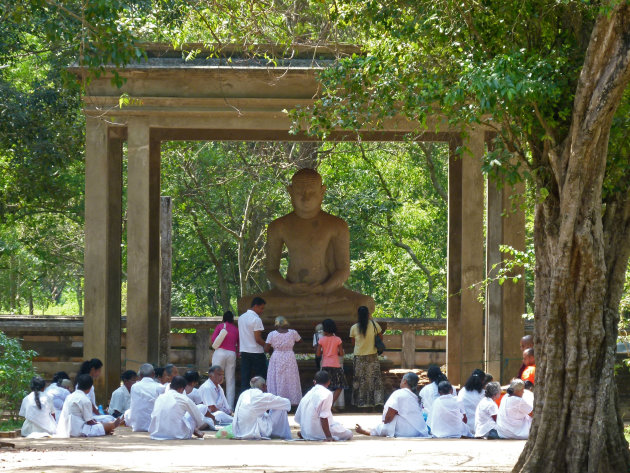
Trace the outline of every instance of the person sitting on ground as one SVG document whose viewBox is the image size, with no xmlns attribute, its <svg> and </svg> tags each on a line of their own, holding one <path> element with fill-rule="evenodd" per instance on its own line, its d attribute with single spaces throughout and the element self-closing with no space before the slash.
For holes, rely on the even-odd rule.
<svg viewBox="0 0 630 473">
<path fill-rule="evenodd" d="M 185 390 L 186 395 L 197 405 L 202 404 L 203 402 L 199 393 L 198 389 L 200 382 L 200 376 L 198 372 L 194 370 L 189 370 L 185 372 L 184 377 L 186 379 L 187 383 Z"/>
<path fill-rule="evenodd" d="M 483 381 L 485 377 L 485 373 L 480 369 L 475 369 L 467 381 L 464 387 L 458 392 L 458 401 L 466 414 L 467 418 L 467 424 L 471 432 L 475 432 L 475 414 L 477 406 L 484 397 L 485 395 L 483 388 Z"/>
<path fill-rule="evenodd" d="M 438 386 L 439 397 L 433 402 L 429 416 L 428 423 L 431 429 L 432 435 L 437 438 L 453 438 L 470 437 L 470 431 L 467 425 L 467 421 L 466 414 L 457 399 L 453 394 L 453 386 L 447 381 L 441 381 Z"/>
<path fill-rule="evenodd" d="M 225 424 L 230 424 L 233 420 L 233 413 L 229 406 L 221 384 L 224 379 L 224 372 L 220 365 L 212 365 L 208 372 L 209 377 L 207 381 L 203 383 L 199 389 L 199 394 L 203 403 L 211 413 L 216 423 Z"/>
<path fill-rule="evenodd" d="M 287 414 L 291 407 L 291 400 L 267 392 L 267 385 L 264 378 L 257 376 L 250 380 L 250 389 L 243 392 L 239 397 L 235 411 L 232 427 L 235 438 L 256 440 L 273 438 L 290 439 L 291 435 Z"/>
<path fill-rule="evenodd" d="M 155 379 L 155 370 L 151 364 L 145 363 L 140 368 L 138 372 L 140 380 L 131 386 L 130 395 L 130 408 L 124 415 L 125 423 L 132 428 L 133 432 L 147 432 L 151 421 L 151 414 L 153 410 L 155 402 L 159 395 L 165 392 L 165 386 L 159 383 Z"/>
<path fill-rule="evenodd" d="M 527 349 L 532 348 L 534 347 L 533 336 L 531 335 L 526 335 L 521 338 L 520 343 L 520 351 L 522 352 L 526 350 Z M 520 368 L 516 377 L 521 378 L 524 370 L 527 368 L 527 365 L 523 362 Z"/>
<path fill-rule="evenodd" d="M 501 385 L 497 382 L 489 382 L 485 388 L 485 397 L 478 403 L 475 413 L 475 437 L 479 438 L 498 439 L 498 434 L 496 420 L 497 420 L 498 408 L 496 401 L 501 396 Z"/>
<path fill-rule="evenodd" d="M 163 367 L 154 367 L 155 381 L 163 385 L 166 384 L 165 375 L 165 368 Z"/>
<path fill-rule="evenodd" d="M 168 363 L 170 364 L 165 365 L 161 383 L 165 385 L 165 389 L 168 390 L 171 382 L 174 377 L 179 375 L 178 369 L 175 365 Z"/>
<path fill-rule="evenodd" d="M 194 435 L 200 438 L 204 436 L 199 429 L 203 426 L 205 422 L 203 417 L 196 405 L 186 396 L 184 392 L 187 382 L 185 378 L 181 376 L 174 376 L 170 381 L 170 389 L 158 397 L 155 403 L 151 416 L 151 420 L 149 428 L 150 438 L 155 440 L 190 439 Z"/>
<path fill-rule="evenodd" d="M 24 398 L 21 404 L 19 415 L 25 419 L 21 429 L 21 435 L 25 437 L 33 437 L 50 436 L 55 434 L 57 427 L 52 399 L 44 392 L 45 382 L 41 377 L 37 376 L 32 378 L 30 383 L 31 393 Z"/>
<path fill-rule="evenodd" d="M 438 366 L 433 365 L 428 368 L 427 375 L 430 382 L 421 389 L 419 395 L 421 399 L 424 414 L 427 420 L 434 400 L 439 397 L 438 390 L 438 384 L 442 381 L 447 381 L 446 375 L 444 375 Z"/>
<path fill-rule="evenodd" d="M 533 407 L 527 400 L 523 398 L 524 382 L 520 379 L 513 379 L 507 391 L 507 395 L 502 398 L 497 417 L 497 430 L 500 437 L 508 439 L 527 439 L 531 425 L 533 413 Z"/>
<path fill-rule="evenodd" d="M 113 392 L 111 398 L 108 409 L 108 413 L 115 418 L 122 416 L 130 407 L 130 394 L 131 388 L 136 382 L 138 377 L 135 371 L 131 370 L 126 370 L 121 376 L 122 385 Z"/>
<path fill-rule="evenodd" d="M 382 418 L 382 422 L 375 428 L 370 431 L 368 431 L 357 424 L 355 429 L 357 433 L 367 435 L 387 437 L 428 437 L 428 430 L 423 416 L 419 398 L 417 392 L 418 376 L 413 372 L 408 372 L 403 377 L 400 384 L 400 389 L 394 391 L 385 403 Z"/>
<path fill-rule="evenodd" d="M 61 438 L 78 437 L 91 437 L 102 436 L 112 434 L 114 430 L 121 422 L 121 418 L 116 419 L 114 422 L 107 422 L 103 423 L 96 421 L 92 408 L 92 403 L 89 398 L 88 395 L 93 386 L 93 378 L 88 374 L 81 374 L 76 377 L 77 383 L 77 388 L 66 400 L 63 407 L 58 424 L 56 436 Z"/>
<path fill-rule="evenodd" d="M 523 363 L 525 367 L 520 377 L 524 381 L 530 381 L 534 386 L 535 382 L 535 367 L 534 348 L 528 348 L 523 351 Z"/>
<path fill-rule="evenodd" d="M 65 399 L 70 395 L 74 388 L 68 374 L 64 371 L 60 371 L 54 374 L 51 384 L 45 389 L 44 393 L 51 399 L 53 403 L 56 421 L 58 421 Z"/>
<path fill-rule="evenodd" d="M 295 422 L 299 424 L 302 430 L 298 432 L 298 436 L 306 440 L 323 440 L 327 441 L 352 440 L 352 432 L 339 423 L 334 421 L 331 410 L 332 405 L 333 395 L 328 388 L 330 381 L 330 376 L 328 372 L 322 370 L 315 373 L 314 385 L 302 399 L 299 404 L 295 415 Z"/>
</svg>

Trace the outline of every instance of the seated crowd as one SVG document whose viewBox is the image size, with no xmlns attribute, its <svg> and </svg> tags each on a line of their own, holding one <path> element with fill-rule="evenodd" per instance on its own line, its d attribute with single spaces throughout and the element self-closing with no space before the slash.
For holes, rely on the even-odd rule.
<svg viewBox="0 0 630 473">
<path fill-rule="evenodd" d="M 123 423 L 136 432 L 147 432 L 154 440 L 202 438 L 204 429 L 220 430 L 228 436 L 240 439 L 292 439 L 287 414 L 296 404 L 295 421 L 300 427 L 297 436 L 305 440 L 338 441 L 352 439 L 354 433 L 332 417 L 333 405 L 345 384 L 343 372 L 335 363 L 343 352 L 335 336 L 334 322 L 327 320 L 316 353 L 322 357 L 321 369 L 315 374 L 313 385 L 303 397 L 292 388 L 286 398 L 281 384 L 286 377 L 293 384 L 298 373 L 293 373 L 294 361 L 277 358 L 278 367 L 273 369 L 273 389 L 268 392 L 266 379 L 258 374 L 249 381 L 250 388 L 241 393 L 234 409 L 226 397 L 222 385 L 225 379 L 224 367 L 217 365 L 210 366 L 207 379 L 201 386 L 199 372 L 189 370 L 182 377 L 172 363 L 157 369 L 148 363 L 141 366 L 138 373 L 128 370 L 122 374 L 120 387 L 113 392 L 106 415 L 101 406 L 96 406 L 93 383 L 100 375 L 103 363 L 97 358 L 83 362 L 73 385 L 65 371 L 56 373 L 48 389 L 42 377 L 34 377 L 31 382 L 31 393 L 23 399 L 19 415 L 25 418 L 22 430 L 22 436 L 92 437 L 110 434 Z M 402 377 L 400 388 L 393 392 L 384 404 L 380 423 L 368 429 L 356 424 L 355 433 L 372 436 L 414 438 L 430 437 L 447 438 L 527 439 L 533 415 L 535 366 L 532 340 L 526 336 L 521 342 L 523 364 L 519 373 L 522 377 L 513 379 L 503 396 L 500 384 L 492 381 L 492 376 L 476 369 L 458 393 L 438 366 L 431 366 L 426 374 L 430 382 L 418 392 L 418 374 L 409 371 Z M 277 334 L 267 339 L 266 345 L 288 351 L 299 338 L 281 319 L 277 323 Z"/>
</svg>

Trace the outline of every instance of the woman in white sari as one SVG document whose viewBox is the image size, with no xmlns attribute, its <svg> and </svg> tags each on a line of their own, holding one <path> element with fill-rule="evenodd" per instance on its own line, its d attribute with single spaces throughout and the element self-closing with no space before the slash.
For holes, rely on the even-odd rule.
<svg viewBox="0 0 630 473">
<path fill-rule="evenodd" d="M 391 394 L 384 406 L 382 418 L 382 422 L 372 430 L 368 431 L 357 424 L 355 428 L 356 432 L 362 434 L 367 435 L 387 437 L 428 437 L 428 430 L 423 417 L 419 398 L 416 393 L 418 381 L 418 376 L 412 372 L 408 372 L 403 377 L 400 384 L 400 388 Z"/>
<path fill-rule="evenodd" d="M 19 415 L 25 418 L 21 431 L 22 436 L 29 437 L 51 436 L 55 434 L 56 430 L 56 424 L 54 416 L 54 409 L 52 401 L 48 396 L 44 394 L 45 382 L 41 377 L 33 377 L 30 385 L 32 392 L 23 399 Z"/>
</svg>

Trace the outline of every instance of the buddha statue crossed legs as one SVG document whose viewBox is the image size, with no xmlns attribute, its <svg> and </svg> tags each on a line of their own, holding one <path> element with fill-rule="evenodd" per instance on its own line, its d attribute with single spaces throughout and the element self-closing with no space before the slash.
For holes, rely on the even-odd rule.
<svg viewBox="0 0 630 473">
<path fill-rule="evenodd" d="M 291 184 L 287 188 L 294 210 L 270 223 L 267 230 L 266 257 L 266 274 L 272 286 L 271 290 L 258 294 L 267 302 L 263 319 L 268 320 L 278 315 L 283 315 L 293 320 L 313 321 L 313 325 L 325 318 L 332 318 L 339 322 L 355 322 L 358 307 L 365 304 L 372 313 L 374 309 L 374 300 L 370 297 L 342 287 L 350 274 L 349 231 L 346 221 L 322 211 L 321 206 L 326 188 L 322 183 L 321 176 L 315 170 L 302 169 L 294 174 Z M 288 253 L 288 266 L 286 276 L 281 275 L 280 267 L 283 250 L 286 245 Z M 253 296 L 249 295 L 239 299 L 239 311 L 246 309 Z"/>
</svg>

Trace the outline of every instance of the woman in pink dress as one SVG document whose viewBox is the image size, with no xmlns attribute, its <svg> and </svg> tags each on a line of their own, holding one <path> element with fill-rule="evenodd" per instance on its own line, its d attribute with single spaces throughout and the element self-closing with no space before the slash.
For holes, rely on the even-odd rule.
<svg viewBox="0 0 630 473">
<path fill-rule="evenodd" d="M 266 339 L 265 348 L 266 353 L 273 351 L 269 363 L 267 375 L 267 388 L 269 393 L 289 399 L 292 405 L 298 405 L 302 397 L 302 393 L 299 372 L 293 348 L 294 344 L 301 341 L 301 337 L 295 330 L 289 329 L 289 324 L 285 317 L 280 316 L 276 318 L 274 323 L 276 330 L 270 332 Z"/>
</svg>

